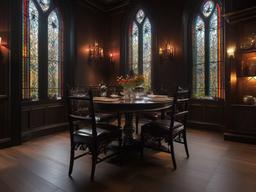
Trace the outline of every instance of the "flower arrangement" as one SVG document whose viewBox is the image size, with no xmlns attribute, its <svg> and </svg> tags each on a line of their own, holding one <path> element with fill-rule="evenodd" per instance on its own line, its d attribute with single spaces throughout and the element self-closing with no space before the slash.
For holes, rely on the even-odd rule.
<svg viewBox="0 0 256 192">
<path fill-rule="evenodd" d="M 143 85 L 144 81 L 144 76 L 142 75 L 135 75 L 131 76 L 127 75 L 126 77 L 122 77 L 124 76 L 117 77 L 117 83 L 124 88 L 132 88 Z"/>
</svg>

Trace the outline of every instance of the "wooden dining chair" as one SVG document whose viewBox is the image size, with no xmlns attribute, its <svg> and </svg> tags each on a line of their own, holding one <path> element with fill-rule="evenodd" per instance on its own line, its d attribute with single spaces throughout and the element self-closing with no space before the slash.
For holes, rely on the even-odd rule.
<svg viewBox="0 0 256 192">
<path fill-rule="evenodd" d="M 78 96 L 76 95 L 71 95 L 68 90 L 67 98 L 69 123 L 71 150 L 70 154 L 69 175 L 71 176 L 73 169 L 74 160 L 75 160 L 85 155 L 91 155 L 92 159 L 91 177 L 91 181 L 94 181 L 94 176 L 96 165 L 97 164 L 120 153 L 121 146 L 122 140 L 122 132 L 119 127 L 114 125 L 103 123 L 96 123 L 94 108 L 93 98 L 91 90 L 83 95 Z M 111 154 L 107 154 L 108 146 L 114 141 L 118 141 L 119 148 L 116 152 Z M 85 153 L 75 156 L 75 152 L 79 150 L 85 151 L 83 152 Z M 83 104 L 83 112 L 82 115 L 79 111 L 82 102 Z M 87 110 L 87 114 L 83 113 Z"/>
<path fill-rule="evenodd" d="M 187 142 L 187 137 L 186 133 L 187 127 L 187 120 L 189 111 L 190 91 L 186 89 L 182 89 L 178 87 L 174 97 L 172 106 L 170 108 L 169 119 L 167 114 L 165 119 L 153 121 L 142 126 L 141 135 L 141 156 L 143 157 L 144 146 L 161 151 L 171 153 L 174 169 L 174 171 L 177 167 L 176 164 L 174 148 L 174 142 L 176 142 L 184 144 L 187 157 L 189 159 L 189 154 Z"/>
<path fill-rule="evenodd" d="M 95 112 L 95 116 L 96 122 L 101 123 L 99 122 L 104 122 L 109 123 L 115 121 L 116 121 L 118 126 L 121 127 L 121 114 L 117 113 L 109 113 Z M 68 87 L 67 89 L 71 90 L 71 89 L 75 90 L 75 92 L 79 94 L 83 94 L 85 92 L 89 90 L 92 92 L 93 96 L 100 96 L 100 91 L 98 86 L 90 86 L 86 87 L 82 87 L 72 88 Z M 82 105 L 80 105 L 80 113 L 82 113 L 82 109 L 83 109 Z"/>
</svg>

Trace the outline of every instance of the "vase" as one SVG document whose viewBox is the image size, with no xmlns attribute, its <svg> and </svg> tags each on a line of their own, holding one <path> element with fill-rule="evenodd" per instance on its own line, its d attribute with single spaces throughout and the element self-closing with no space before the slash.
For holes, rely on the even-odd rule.
<svg viewBox="0 0 256 192">
<path fill-rule="evenodd" d="M 124 99 L 127 100 L 131 100 L 133 97 L 133 93 L 132 88 L 130 88 L 124 87 L 123 89 Z"/>
</svg>

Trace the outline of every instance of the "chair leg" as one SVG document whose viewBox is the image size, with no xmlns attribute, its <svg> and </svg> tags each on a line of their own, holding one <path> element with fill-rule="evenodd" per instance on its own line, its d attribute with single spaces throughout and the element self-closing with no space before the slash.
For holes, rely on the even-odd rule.
<svg viewBox="0 0 256 192">
<path fill-rule="evenodd" d="M 140 147 L 140 156 L 142 160 L 144 156 L 144 137 L 143 132 L 141 132 L 141 136 Z"/>
<path fill-rule="evenodd" d="M 117 121 L 118 119 L 118 127 L 121 128 L 121 114 L 119 112 L 118 114 L 117 117 L 118 115 Z"/>
<path fill-rule="evenodd" d="M 135 121 L 136 125 L 136 134 L 138 134 L 139 124 L 139 116 L 140 115 L 136 114 L 136 123 Z"/>
<path fill-rule="evenodd" d="M 187 157 L 188 158 L 189 158 L 189 154 L 187 142 L 186 132 L 184 131 L 183 133 L 183 137 L 185 149 Z"/>
<path fill-rule="evenodd" d="M 72 143 L 71 146 L 70 157 L 69 172 L 69 176 L 71 176 L 73 169 L 74 159 L 75 147 Z"/>
<path fill-rule="evenodd" d="M 122 136 L 118 139 L 118 146 L 121 150 L 122 146 L 123 141 Z"/>
<path fill-rule="evenodd" d="M 96 151 L 93 151 L 92 154 L 92 161 L 91 176 L 91 181 L 94 181 L 95 169 L 96 169 L 97 159 L 97 155 Z"/>
<path fill-rule="evenodd" d="M 173 141 L 171 141 L 170 146 L 171 150 L 171 154 L 173 163 L 174 170 L 176 170 L 177 166 L 176 165 L 176 161 L 175 157 L 174 146 Z"/>
</svg>

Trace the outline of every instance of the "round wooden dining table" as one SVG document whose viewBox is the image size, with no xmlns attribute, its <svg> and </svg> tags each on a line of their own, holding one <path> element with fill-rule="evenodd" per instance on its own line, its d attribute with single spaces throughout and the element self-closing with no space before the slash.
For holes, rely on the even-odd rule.
<svg viewBox="0 0 256 192">
<path fill-rule="evenodd" d="M 116 113 L 123 114 L 125 115 L 124 136 L 124 140 L 125 142 L 129 142 L 134 140 L 133 133 L 134 133 L 133 122 L 133 114 L 136 113 L 146 112 L 163 111 L 171 107 L 173 98 L 169 97 L 160 101 L 158 99 L 157 101 L 147 97 L 144 97 L 140 99 L 133 99 L 125 100 L 120 98 L 120 99 L 111 99 L 104 101 L 104 99 L 100 100 L 96 99 L 94 101 L 94 106 L 97 111 L 111 113 Z"/>
</svg>

